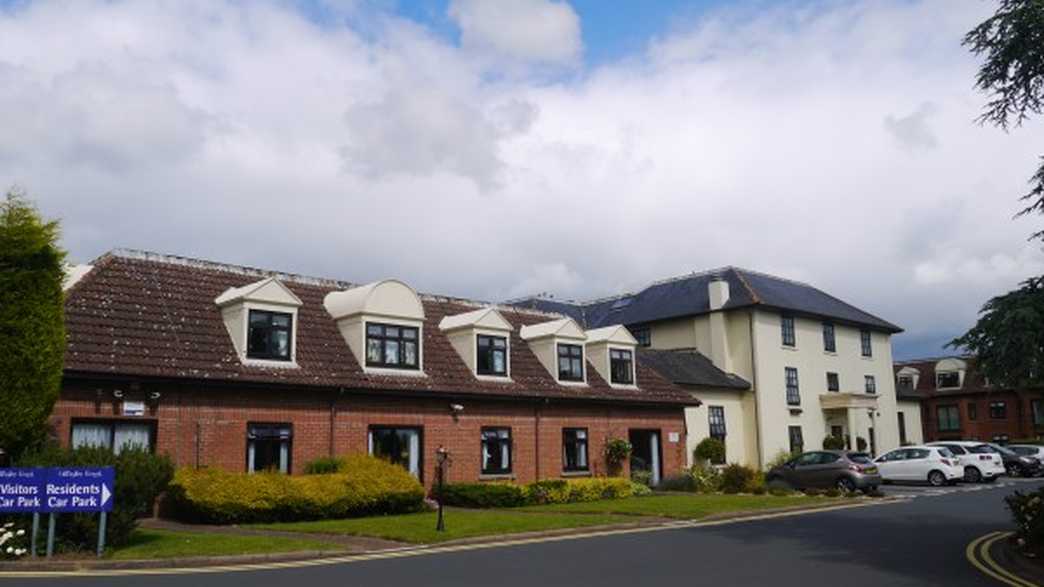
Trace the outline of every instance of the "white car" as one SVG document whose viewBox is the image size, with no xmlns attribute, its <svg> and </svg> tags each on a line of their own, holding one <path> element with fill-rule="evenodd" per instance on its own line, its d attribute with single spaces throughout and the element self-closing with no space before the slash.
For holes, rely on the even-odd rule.
<svg viewBox="0 0 1044 587">
<path fill-rule="evenodd" d="M 938 441 L 929 443 L 925 446 L 945 447 L 959 460 L 964 472 L 964 480 L 969 483 L 988 482 L 993 482 L 1000 476 L 1006 473 L 1001 455 L 997 453 L 985 443 L 974 441 Z"/>
<path fill-rule="evenodd" d="M 884 480 L 888 482 L 926 482 L 936 487 L 955 483 L 964 478 L 965 472 L 959 461 L 946 447 L 936 446 L 907 446 L 889 452 L 879 457 L 875 461 Z"/>
</svg>

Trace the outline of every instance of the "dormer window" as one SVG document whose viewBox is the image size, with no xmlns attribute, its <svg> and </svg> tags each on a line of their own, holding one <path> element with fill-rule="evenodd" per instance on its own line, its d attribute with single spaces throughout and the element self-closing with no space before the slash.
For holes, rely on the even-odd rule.
<svg viewBox="0 0 1044 587">
<path fill-rule="evenodd" d="M 418 328 L 388 324 L 374 323 L 367 323 L 366 338 L 366 366 L 375 367 L 405 369 L 419 369 L 419 335 Z"/>
<path fill-rule="evenodd" d="M 630 385 L 634 383 L 634 369 L 633 354 L 631 350 L 615 349 L 610 349 L 610 363 L 611 383 L 616 384 Z"/>
<path fill-rule="evenodd" d="M 960 387 L 960 377 L 958 372 L 954 371 L 955 372 L 949 372 L 937 373 L 937 388 L 956 388 Z"/>
<path fill-rule="evenodd" d="M 249 323 L 247 351 L 247 358 L 254 359 L 291 361 L 291 348 L 293 316 L 289 313 L 250 309 L 249 314 Z"/>
<path fill-rule="evenodd" d="M 907 390 L 912 390 L 914 387 L 913 377 L 909 375 L 900 375 L 898 378 L 898 385 L 900 389 Z"/>
<path fill-rule="evenodd" d="M 477 353 L 476 371 L 479 375 L 496 376 L 507 376 L 507 338 L 502 336 L 480 335 L 476 335 Z"/>
<path fill-rule="evenodd" d="M 584 364 L 583 347 L 580 345 L 566 344 L 558 344 L 558 366 L 559 380 L 563 381 L 578 382 L 584 381 L 583 364 Z"/>
</svg>

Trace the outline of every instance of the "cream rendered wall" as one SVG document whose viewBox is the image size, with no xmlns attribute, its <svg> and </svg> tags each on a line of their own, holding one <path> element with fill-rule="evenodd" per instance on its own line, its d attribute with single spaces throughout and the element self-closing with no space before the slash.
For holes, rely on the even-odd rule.
<svg viewBox="0 0 1044 587">
<path fill-rule="evenodd" d="M 691 316 L 680 319 L 658 322 L 650 327 L 650 348 L 663 349 L 692 348 L 698 348 L 695 331 L 694 320 Z"/>
<path fill-rule="evenodd" d="M 855 410 L 856 435 L 869 440 L 869 426 L 875 427 L 877 454 L 899 446 L 895 389 L 892 374 L 892 358 L 889 334 L 872 332 L 873 356 L 868 358 L 861 357 L 860 329 L 835 323 L 836 353 L 824 352 L 821 320 L 795 317 L 796 346 L 792 348 L 783 346 L 781 336 L 781 314 L 758 309 L 753 313 L 757 404 L 760 414 L 760 443 L 762 464 L 771 460 L 781 451 L 789 450 L 789 426 L 801 425 L 805 450 L 820 449 L 832 423 L 842 424 L 848 433 L 847 417 L 839 411 L 836 418 L 821 409 L 819 396 L 826 393 L 826 372 L 838 372 L 842 392 L 864 392 L 864 375 L 875 375 L 879 410 L 872 421 L 866 409 Z M 786 402 L 785 367 L 795 367 L 798 371 L 801 414 L 792 414 Z"/>
<path fill-rule="evenodd" d="M 743 396 L 750 392 L 729 391 L 692 390 L 693 395 L 703 402 L 702 407 L 685 409 L 687 436 L 687 462 L 691 465 L 693 461 L 693 451 L 700 442 L 709 436 L 709 406 L 720 406 L 724 408 L 726 423 L 726 454 L 727 462 L 748 465 L 757 465 L 749 459 L 746 439 L 748 426 Z"/>
<path fill-rule="evenodd" d="M 904 414 L 904 418 L 906 430 L 907 442 L 913 444 L 920 444 L 924 442 L 921 414 L 921 404 L 917 401 L 903 401 L 901 400 L 897 402 L 897 409 Z"/>
</svg>

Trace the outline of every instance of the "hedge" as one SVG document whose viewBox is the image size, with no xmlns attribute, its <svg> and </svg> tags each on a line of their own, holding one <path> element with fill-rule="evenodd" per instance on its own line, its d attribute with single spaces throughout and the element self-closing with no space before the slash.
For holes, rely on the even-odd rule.
<svg viewBox="0 0 1044 587">
<path fill-rule="evenodd" d="M 182 469 L 176 473 L 168 494 L 168 514 L 183 521 L 199 523 L 241 523 L 292 521 L 412 512 L 422 508 L 425 493 L 421 484 L 403 468 L 367 455 L 354 455 L 343 459 L 337 473 L 293 476 L 272 472 L 250 474 L 229 472 L 215 469 Z"/>
<path fill-rule="evenodd" d="M 614 477 L 606 478 L 593 478 L 562 480 L 545 480 L 523 485 L 511 483 L 460 483 L 448 484 L 440 491 L 436 490 L 435 497 L 447 505 L 472 508 L 504 508 L 531 505 L 582 502 L 628 497 L 649 492 L 646 487 L 644 492 L 628 480 Z"/>
</svg>

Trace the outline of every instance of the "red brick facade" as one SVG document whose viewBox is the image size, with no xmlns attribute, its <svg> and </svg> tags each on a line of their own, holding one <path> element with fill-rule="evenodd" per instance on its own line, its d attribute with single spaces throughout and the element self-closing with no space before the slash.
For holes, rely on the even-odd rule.
<svg viewBox="0 0 1044 587">
<path fill-rule="evenodd" d="M 1004 441 L 1020 439 L 1041 438 L 1044 433 L 1044 423 L 1034 425 L 1034 402 L 1038 402 L 1037 407 L 1038 413 L 1044 406 L 1041 392 L 994 390 L 988 391 L 980 390 L 972 393 L 939 395 L 930 397 L 922 401 L 922 413 L 925 441 L 956 439 L 991 441 Z M 956 406 L 959 416 L 959 426 L 957 430 L 939 428 L 940 408 L 944 409 Z M 991 404 L 1004 404 L 1003 418 L 995 417 L 1000 415 L 997 409 L 991 410 Z"/>
<path fill-rule="evenodd" d="M 606 467 L 602 452 L 606 439 L 627 438 L 630 430 L 659 430 L 663 475 L 679 472 L 685 464 L 685 424 L 682 406 L 644 406 L 555 400 L 503 400 L 465 397 L 447 398 L 393 397 L 347 390 L 342 393 L 305 388 L 275 389 L 257 386 L 220 384 L 143 384 L 139 386 L 106 382 L 69 381 L 56 405 L 51 422 L 57 438 L 66 446 L 71 440 L 71 422 L 91 419 L 130 420 L 154 424 L 154 450 L 170 455 L 178 467 L 212 466 L 234 471 L 246 471 L 247 423 L 291 423 L 293 430 L 291 470 L 299 474 L 307 462 L 319 457 L 367 452 L 368 427 L 378 425 L 421 427 L 422 480 L 430 486 L 434 478 L 434 450 L 444 445 L 453 456 L 448 481 L 472 481 L 480 479 L 480 428 L 487 426 L 510 427 L 512 439 L 512 476 L 520 483 L 563 477 L 562 429 L 566 427 L 588 428 L 591 475 L 605 475 Z M 141 417 L 122 417 L 122 400 L 113 395 L 118 388 L 126 400 L 147 400 L 146 414 Z M 449 407 L 451 401 L 464 407 L 455 418 Z M 147 399 L 158 391 L 158 400 Z"/>
</svg>

